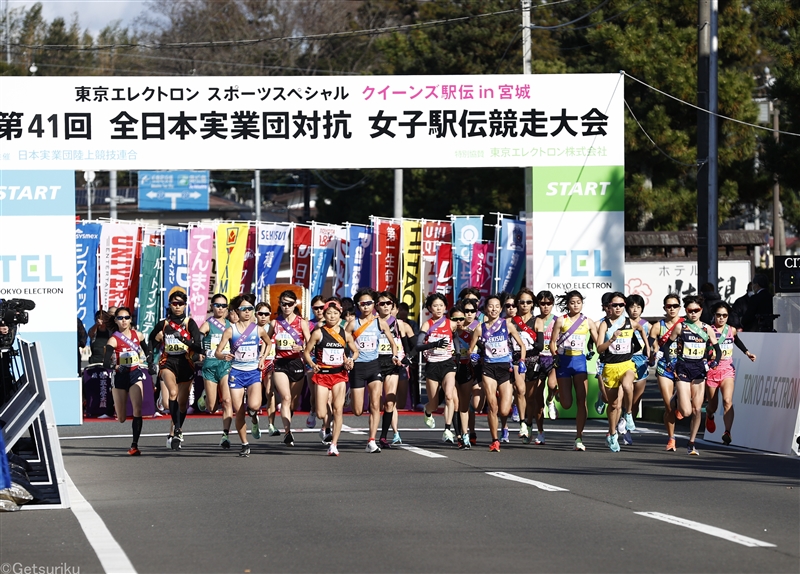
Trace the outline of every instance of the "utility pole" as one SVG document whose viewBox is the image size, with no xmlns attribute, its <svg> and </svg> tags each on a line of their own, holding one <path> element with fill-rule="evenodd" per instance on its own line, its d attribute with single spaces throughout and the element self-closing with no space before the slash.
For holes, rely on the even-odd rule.
<svg viewBox="0 0 800 574">
<path fill-rule="evenodd" d="M 117 219 L 117 171 L 112 169 L 109 173 L 109 217 L 112 219 Z"/>
<path fill-rule="evenodd" d="M 782 208 L 780 198 L 780 185 L 778 175 L 774 173 L 773 194 L 773 255 L 786 255 L 786 250 L 784 228 L 783 223 Z M 776 143 L 779 143 L 779 109 L 773 105 L 773 136 Z"/>
<path fill-rule="evenodd" d="M 310 172 L 307 170 L 303 170 L 303 191 L 304 197 L 303 220 L 304 223 L 307 223 L 311 221 L 310 193 Z"/>
<path fill-rule="evenodd" d="M 718 139 L 717 128 L 718 89 L 718 0 L 698 0 L 698 105 L 701 109 L 698 113 L 698 133 L 697 154 L 699 167 L 698 172 L 698 222 L 698 288 L 705 283 L 711 283 L 717 290 L 718 282 Z"/>
<path fill-rule="evenodd" d="M 260 170 L 255 170 L 254 185 L 254 197 L 255 217 L 256 221 L 260 222 L 261 218 L 261 191 L 260 174 Z"/>
<path fill-rule="evenodd" d="M 403 169 L 394 169 L 394 213 L 393 217 L 400 220 L 403 216 Z"/>
<path fill-rule="evenodd" d="M 523 73 L 526 76 L 531 74 L 531 35 L 530 20 L 531 0 L 521 0 L 522 16 L 522 29 Z M 531 217 L 532 209 L 532 167 L 524 167 L 524 179 L 525 207 L 526 217 Z"/>
<path fill-rule="evenodd" d="M 5 13 L 5 21 L 6 59 L 6 64 L 10 67 L 11 63 L 10 48 L 10 33 L 9 10 L 9 6 L 10 0 L 6 0 Z"/>
</svg>

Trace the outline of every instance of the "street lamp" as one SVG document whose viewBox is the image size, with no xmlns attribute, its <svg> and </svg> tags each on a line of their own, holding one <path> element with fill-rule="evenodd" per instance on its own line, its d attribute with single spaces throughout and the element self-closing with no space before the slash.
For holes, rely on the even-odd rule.
<svg viewBox="0 0 800 574">
<path fill-rule="evenodd" d="M 87 220 L 91 220 L 92 216 L 92 196 L 91 192 L 93 183 L 95 179 L 95 171 L 87 171 L 83 173 L 86 184 L 87 196 Z"/>
<path fill-rule="evenodd" d="M 34 61 L 29 68 L 29 70 L 32 76 L 35 76 L 36 73 L 38 69 L 38 68 Z"/>
</svg>

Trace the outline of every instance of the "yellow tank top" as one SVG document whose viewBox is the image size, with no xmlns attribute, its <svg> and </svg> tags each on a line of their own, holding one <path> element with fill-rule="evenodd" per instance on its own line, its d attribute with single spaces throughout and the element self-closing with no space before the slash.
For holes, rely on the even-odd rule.
<svg viewBox="0 0 800 574">
<path fill-rule="evenodd" d="M 558 350 L 559 354 L 570 356 L 576 356 L 584 354 L 588 340 L 589 328 L 588 318 L 568 337 L 568 338 L 559 345 Z M 580 320 L 580 315 L 576 316 L 574 320 L 565 315 L 561 327 L 561 335 L 565 334 L 569 331 L 575 320 Z"/>
</svg>

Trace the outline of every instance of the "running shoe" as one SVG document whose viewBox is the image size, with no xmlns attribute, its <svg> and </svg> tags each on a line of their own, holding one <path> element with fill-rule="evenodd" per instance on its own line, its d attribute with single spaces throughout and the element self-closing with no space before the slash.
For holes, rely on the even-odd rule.
<svg viewBox="0 0 800 574">
<path fill-rule="evenodd" d="M 171 445 L 173 437 L 170 435 L 169 434 L 166 440 L 166 449 L 167 447 L 169 449 L 173 447 Z"/>
<path fill-rule="evenodd" d="M 477 444 L 477 435 L 475 432 L 471 432 L 469 433 L 470 443 L 472 446 L 476 446 Z"/>
<path fill-rule="evenodd" d="M 489 447 L 489 451 L 492 452 L 499 452 L 500 450 L 500 442 L 496 439 L 491 442 L 491 443 Z"/>
<path fill-rule="evenodd" d="M 326 429 L 322 428 L 320 432 L 321 442 L 325 445 L 331 445 L 333 437 L 332 433 L 330 429 Z"/>
<path fill-rule="evenodd" d="M 501 433 L 500 442 L 508 443 L 509 441 L 509 433 L 507 428 L 503 428 Z"/>
<path fill-rule="evenodd" d="M 606 442 L 607 446 L 611 449 L 612 441 L 612 435 L 609 433 L 607 433 L 606 438 Z"/>
<path fill-rule="evenodd" d="M 453 444 L 455 444 L 455 436 L 451 429 L 445 429 L 442 438 L 443 442 Z"/>
<path fill-rule="evenodd" d="M 621 416 L 616 427 L 617 433 L 622 434 L 625 432 L 626 428 L 626 422 L 624 418 L 622 417 Z"/>
<path fill-rule="evenodd" d="M 726 445 L 730 445 L 732 441 L 731 435 L 729 431 L 726 430 L 723 434 L 722 437 L 722 442 Z"/>
<path fill-rule="evenodd" d="M 630 431 L 626 431 L 622 436 L 623 438 L 623 444 L 628 446 L 633 445 L 632 436 Z"/>
<path fill-rule="evenodd" d="M 632 413 L 626 413 L 625 416 L 625 421 L 626 431 L 627 431 L 631 432 L 636 430 L 636 427 Z"/>
<path fill-rule="evenodd" d="M 378 442 L 379 447 L 382 449 L 390 449 L 391 445 L 389 441 L 385 438 L 380 438 Z"/>
<path fill-rule="evenodd" d="M 223 434 L 220 440 L 220 441 L 219 445 L 223 448 L 222 449 L 226 450 L 230 449 L 231 445 L 228 434 Z"/>
<path fill-rule="evenodd" d="M 471 449 L 471 442 L 470 437 L 468 433 L 464 433 L 461 438 L 463 445 L 463 450 L 467 450 Z"/>
<path fill-rule="evenodd" d="M 435 428 L 435 421 L 433 415 L 429 415 L 428 413 L 423 410 L 424 420 L 425 425 L 429 428 Z"/>
<path fill-rule="evenodd" d="M 207 406 L 206 402 L 207 396 L 205 390 L 203 392 L 197 401 L 197 405 L 200 410 L 204 412 L 206 412 L 206 406 Z"/>
<path fill-rule="evenodd" d="M 523 420 L 520 424 L 519 436 L 526 442 L 529 442 L 530 432 L 527 423 Z"/>
<path fill-rule="evenodd" d="M 676 442 L 674 438 L 670 438 L 667 443 L 666 447 L 666 451 L 670 451 L 674 452 L 677 450 L 676 447 Z"/>
<path fill-rule="evenodd" d="M 618 440 L 618 433 L 614 434 L 607 438 L 607 443 L 609 447 L 612 452 L 619 452 L 621 449 Z"/>
<path fill-rule="evenodd" d="M 606 403 L 602 400 L 602 396 L 601 394 L 598 398 L 597 402 L 595 404 L 595 409 L 598 414 L 598 415 L 602 415 L 604 412 L 606 407 Z"/>
<path fill-rule="evenodd" d="M 542 445 L 546 444 L 545 438 L 545 434 L 542 432 L 543 433 L 538 433 L 536 439 L 533 441 L 535 445 Z"/>
<path fill-rule="evenodd" d="M 172 437 L 171 438 L 170 445 L 172 449 L 172 450 L 176 450 L 176 451 L 181 449 L 182 435 L 177 434 Z"/>
<path fill-rule="evenodd" d="M 141 453 L 137 446 L 130 446 L 132 447 L 128 450 L 128 454 L 132 456 L 137 456 L 141 455 Z"/>
<path fill-rule="evenodd" d="M 706 423 L 705 427 L 710 433 L 714 433 L 716 430 L 716 425 L 713 414 L 707 414 Z"/>
<path fill-rule="evenodd" d="M 462 450 L 464 449 L 464 445 L 463 440 L 461 435 L 457 435 L 456 438 L 457 449 Z"/>
<path fill-rule="evenodd" d="M 520 422 L 520 416 L 518 408 L 516 404 L 512 404 L 512 421 L 515 422 Z"/>
<path fill-rule="evenodd" d="M 306 420 L 306 424 L 307 428 L 312 429 L 310 428 L 315 428 L 316 424 L 317 416 L 316 418 L 316 413 L 312 412 L 310 412 Z"/>
<path fill-rule="evenodd" d="M 399 432 L 398 433 L 394 433 L 393 438 L 391 444 L 394 445 L 402 445 L 403 443 L 400 435 Z"/>
<path fill-rule="evenodd" d="M 252 437 L 257 440 L 260 439 L 262 434 L 260 429 L 259 426 L 257 416 L 256 419 L 253 423 L 252 421 L 251 431 Z"/>
<path fill-rule="evenodd" d="M 294 442 L 292 433 L 290 431 L 285 434 L 285 436 L 283 442 L 286 446 L 294 446 Z"/>
<path fill-rule="evenodd" d="M 365 451 L 368 453 L 380 453 L 381 451 L 380 447 L 376 444 L 375 439 L 368 441 Z"/>
<path fill-rule="evenodd" d="M 329 447 L 328 452 L 327 451 L 328 456 L 339 456 L 339 452 L 336 445 L 332 443 Z"/>
<path fill-rule="evenodd" d="M 576 451 L 585 451 L 586 449 L 582 441 L 582 439 L 578 438 L 576 438 L 574 444 L 573 450 Z"/>
<path fill-rule="evenodd" d="M 250 455 L 250 448 L 249 444 L 241 444 L 241 448 L 239 453 L 238 454 L 239 457 L 249 457 Z"/>
<path fill-rule="evenodd" d="M 273 437 L 276 436 L 280 436 L 280 431 L 272 424 L 270 424 L 268 430 L 268 434 Z"/>
<path fill-rule="evenodd" d="M 695 456 L 699 456 L 699 453 L 696 448 L 694 443 L 688 443 L 687 448 L 687 453 L 690 455 Z"/>
<path fill-rule="evenodd" d="M 550 401 L 547 405 L 548 418 L 551 420 L 554 420 L 558 418 L 558 414 L 557 410 L 555 406 L 555 401 Z"/>
</svg>

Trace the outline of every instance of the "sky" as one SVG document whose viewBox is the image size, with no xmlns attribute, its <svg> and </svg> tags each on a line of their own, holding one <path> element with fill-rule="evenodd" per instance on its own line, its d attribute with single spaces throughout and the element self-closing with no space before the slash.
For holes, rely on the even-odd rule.
<svg viewBox="0 0 800 574">
<path fill-rule="evenodd" d="M 63 17 L 67 23 L 71 22 L 73 13 L 78 13 L 80 27 L 83 31 L 88 29 L 92 36 L 96 36 L 100 30 L 114 20 L 121 20 L 121 27 L 130 27 L 133 21 L 146 7 L 146 0 L 39 0 L 43 7 L 42 13 L 45 20 L 49 22 L 58 17 Z M 3 10 L 7 1 L 10 9 L 22 6 L 28 8 L 36 2 L 32 0 L 2 0 L 1 6 Z"/>
</svg>

